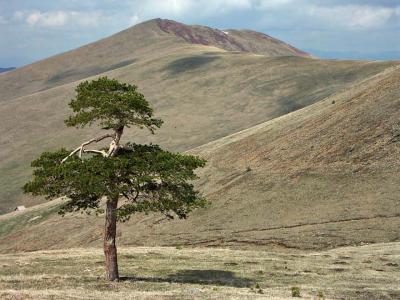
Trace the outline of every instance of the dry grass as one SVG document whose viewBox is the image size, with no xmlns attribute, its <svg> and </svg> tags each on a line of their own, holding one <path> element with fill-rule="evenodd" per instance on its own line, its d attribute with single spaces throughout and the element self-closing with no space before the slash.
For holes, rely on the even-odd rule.
<svg viewBox="0 0 400 300">
<path fill-rule="evenodd" d="M 80 80 L 94 78 L 90 76 L 105 75 L 127 82 L 136 84 L 155 108 L 156 115 L 161 117 L 165 123 L 155 136 L 149 137 L 148 132 L 137 130 L 126 130 L 126 138 L 136 142 L 154 142 L 173 150 L 183 151 L 196 147 L 317 102 L 341 89 L 380 72 L 396 64 L 391 62 L 326 61 L 296 57 L 269 57 L 250 53 L 230 52 L 211 46 L 189 44 L 175 36 L 160 30 L 153 21 L 136 26 L 119 34 L 93 44 L 51 58 L 0 76 L 0 99 L 2 106 L 0 113 L 0 145 L 0 214 L 8 211 L 17 205 L 33 205 L 43 200 L 24 197 L 20 189 L 30 176 L 30 161 L 43 151 L 61 147 L 72 148 L 96 132 L 87 130 L 81 131 L 65 127 L 63 121 L 70 112 L 67 104 L 74 94 L 74 89 Z"/>
<path fill-rule="evenodd" d="M 396 124 L 400 118 L 400 68 L 382 74 L 306 108 L 197 148 L 191 151 L 206 158 L 208 163 L 198 184 L 213 204 L 208 208 L 195 211 L 188 220 L 165 222 L 159 222 L 159 216 L 136 216 L 126 223 L 119 225 L 118 238 L 121 245 L 169 246 L 179 243 L 184 245 L 244 248 L 273 248 L 326 249 L 350 245 L 400 241 L 400 205 L 398 198 L 400 187 L 398 174 L 400 170 L 398 141 L 392 139 L 398 135 Z M 53 208 L 47 206 L 37 211 L 30 210 L 0 220 L 0 251 L 22 250 L 55 249 L 101 245 L 103 216 L 98 217 L 75 214 L 62 218 L 54 213 Z"/>
<path fill-rule="evenodd" d="M 291 287 L 298 286 L 303 298 L 318 299 L 318 295 L 323 295 L 327 299 L 395 299 L 400 297 L 400 278 L 399 274 L 400 256 L 400 243 L 390 243 L 337 249 L 329 251 L 304 253 L 297 251 L 284 253 L 256 251 L 244 251 L 221 249 L 189 249 L 178 247 L 150 247 L 122 248 L 119 252 L 119 262 L 122 281 L 117 283 L 110 283 L 103 280 L 103 257 L 100 249 L 75 249 L 8 254 L 0 255 L 0 299 L 191 299 L 291 299 Z"/>
</svg>

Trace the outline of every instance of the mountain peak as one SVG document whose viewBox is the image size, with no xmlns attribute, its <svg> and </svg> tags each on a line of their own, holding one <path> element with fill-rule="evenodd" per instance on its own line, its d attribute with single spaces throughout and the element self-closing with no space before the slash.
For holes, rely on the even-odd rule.
<svg viewBox="0 0 400 300">
<path fill-rule="evenodd" d="M 243 30 L 223 30 L 197 25 L 188 25 L 171 20 L 158 18 L 151 21 L 156 23 L 162 31 L 169 34 L 173 34 L 189 43 L 213 46 L 229 51 L 251 52 L 252 53 L 268 56 L 292 56 L 311 57 L 311 55 L 288 44 L 263 33 L 245 29 Z"/>
</svg>

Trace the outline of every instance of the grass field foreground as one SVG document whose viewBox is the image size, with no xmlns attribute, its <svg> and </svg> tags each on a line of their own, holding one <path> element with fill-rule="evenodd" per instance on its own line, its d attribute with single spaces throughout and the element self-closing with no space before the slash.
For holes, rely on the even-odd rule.
<svg viewBox="0 0 400 300">
<path fill-rule="evenodd" d="M 111 283 L 104 280 L 103 255 L 101 249 L 75 249 L 29 252 L 0 255 L 0 299 L 200 299 L 291 299 L 293 293 L 299 292 L 302 298 L 315 299 L 400 299 L 400 243 L 386 243 L 342 248 L 320 252 L 284 252 L 244 251 L 224 249 L 168 247 L 146 247 L 122 248 L 119 252 L 120 273 L 122 277 L 120 282 Z"/>
</svg>

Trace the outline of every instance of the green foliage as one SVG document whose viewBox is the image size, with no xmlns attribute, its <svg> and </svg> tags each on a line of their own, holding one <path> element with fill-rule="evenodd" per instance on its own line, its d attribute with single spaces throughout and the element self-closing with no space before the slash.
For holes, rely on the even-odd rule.
<svg viewBox="0 0 400 300">
<path fill-rule="evenodd" d="M 79 84 L 76 89 L 77 94 L 76 98 L 72 99 L 69 105 L 75 114 L 69 117 L 65 122 L 67 126 L 83 127 L 98 122 L 103 129 L 116 129 L 133 125 L 143 128 L 148 128 L 153 134 L 155 129 L 162 125 L 162 120 L 153 118 L 153 111 L 142 94 L 138 92 L 136 86 L 121 83 L 114 79 L 109 79 L 105 76 L 91 82 L 85 81 Z"/>
<path fill-rule="evenodd" d="M 61 213 L 91 209 L 100 209 L 100 199 L 105 196 L 111 198 L 122 197 L 126 200 L 118 209 L 117 214 L 119 221 L 127 221 L 132 214 L 139 212 L 161 212 L 171 218 L 175 215 L 184 219 L 193 208 L 205 206 L 206 202 L 194 188 L 192 184 L 188 182 L 197 178 L 194 172 L 196 168 L 205 166 L 204 160 L 194 156 L 168 152 L 155 145 L 146 145 L 128 144 L 121 149 L 115 157 L 104 157 L 96 154 L 83 160 L 74 155 L 62 164 L 61 160 L 70 153 L 64 149 L 54 152 L 45 152 L 36 160 L 32 162 L 34 179 L 24 186 L 24 192 L 36 195 L 44 195 L 49 198 L 54 198 L 66 195 L 69 199 L 61 209 Z"/>
<path fill-rule="evenodd" d="M 31 164 L 34 169 L 33 180 L 25 184 L 23 188 L 25 193 L 30 193 L 34 195 L 43 195 L 49 199 L 65 196 L 69 199 L 62 207 L 60 213 L 85 210 L 89 213 L 92 209 L 97 213 L 102 213 L 101 201 L 104 197 L 116 201 L 122 199 L 116 213 L 119 221 L 127 221 L 133 213 L 161 212 L 170 218 L 174 217 L 185 218 L 193 208 L 206 206 L 206 202 L 194 188 L 190 182 L 197 178 L 193 170 L 205 166 L 205 161 L 195 156 L 169 152 L 161 149 L 158 145 L 144 145 L 132 144 L 120 145 L 117 133 L 122 134 L 124 128 L 133 125 L 147 128 L 153 133 L 155 129 L 161 126 L 162 121 L 152 117 L 153 111 L 142 94 L 138 92 L 136 86 L 125 84 L 103 77 L 90 82 L 86 81 L 78 85 L 76 98 L 71 100 L 70 106 L 75 113 L 66 120 L 67 126 L 86 126 L 96 122 L 105 129 L 112 129 L 114 133 L 107 136 L 113 137 L 114 148 L 113 152 L 105 157 L 101 155 L 89 155 L 84 158 L 74 155 L 68 156 L 72 152 L 63 149 L 53 152 L 45 152 Z M 81 147 L 80 154 L 85 153 Z"/>
<path fill-rule="evenodd" d="M 292 287 L 291 289 L 292 297 L 301 297 L 300 290 L 300 288 L 298 287 Z"/>
</svg>

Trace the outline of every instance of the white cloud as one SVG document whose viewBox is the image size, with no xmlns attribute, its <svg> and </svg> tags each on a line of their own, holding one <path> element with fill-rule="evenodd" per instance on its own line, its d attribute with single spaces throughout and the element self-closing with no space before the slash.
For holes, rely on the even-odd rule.
<svg viewBox="0 0 400 300">
<path fill-rule="evenodd" d="M 25 14 L 23 11 L 16 11 L 13 16 L 15 20 L 22 20 L 24 18 Z"/>
<path fill-rule="evenodd" d="M 145 1 L 136 1 L 138 2 L 126 1 L 131 3 L 131 7 L 146 16 L 151 15 L 163 16 L 161 15 L 170 15 L 181 16 L 185 14 L 190 15 L 216 15 L 229 12 L 236 10 L 248 10 L 252 9 L 261 10 L 273 7 L 277 7 L 289 4 L 296 0 L 166 0 L 162 1 L 156 0 L 149 0 Z"/>
<path fill-rule="evenodd" d="M 31 26 L 54 27 L 60 27 L 69 24 L 75 24 L 85 26 L 95 26 L 98 24 L 101 17 L 102 16 L 100 12 L 90 12 L 62 11 L 56 11 L 42 12 L 37 10 L 30 12 L 22 12 L 18 11 L 14 13 L 15 19 L 19 20 L 24 19 L 26 23 Z"/>
<path fill-rule="evenodd" d="M 389 21 L 391 17 L 395 16 L 398 8 L 382 7 L 362 5 L 347 5 L 343 6 L 336 6 L 330 7 L 314 6 L 310 7 L 309 12 L 310 16 L 321 20 L 325 23 L 332 26 L 353 29 L 364 29 L 377 28 L 383 26 Z"/>
<path fill-rule="evenodd" d="M 67 21 L 68 17 L 67 13 L 62 11 L 50 12 L 43 13 L 39 11 L 34 11 L 27 16 L 26 21 L 28 24 L 33 26 L 36 25 L 48 26 L 51 27 L 56 26 L 60 26 L 64 25 Z"/>
<path fill-rule="evenodd" d="M 257 1 L 252 1 L 255 8 L 257 9 L 261 9 L 261 10 L 273 8 L 278 8 L 285 5 L 289 4 L 293 2 L 293 0 L 261 0 Z"/>
<path fill-rule="evenodd" d="M 154 0 L 148 0 L 130 4 L 133 10 L 134 10 L 144 19 L 158 17 L 169 17 L 196 16 L 196 17 L 203 16 L 211 16 L 229 12 L 235 10 L 244 10 L 252 8 L 252 0 L 212 0 L 214 1 L 206 0 L 166 0 L 162 1 Z"/>
<path fill-rule="evenodd" d="M 395 7 L 361 4 L 338 4 L 322 5 L 326 2 L 299 0 L 162 0 L 148 0 L 144 1 L 130 0 L 107 0 L 108 6 L 95 6 L 97 2 L 92 1 L 91 6 L 101 10 L 95 11 L 71 11 L 67 10 L 51 11 L 35 11 L 25 12 L 15 11 L 13 20 L 23 21 L 31 26 L 52 27 L 60 27 L 68 25 L 83 26 L 96 26 L 100 23 L 117 25 L 121 27 L 134 25 L 142 21 L 158 17 L 174 19 L 181 21 L 194 20 L 191 22 L 198 22 L 204 18 L 226 16 L 232 13 L 258 13 L 257 22 L 262 23 L 269 19 L 268 26 L 286 28 L 290 26 L 307 26 L 307 28 L 322 28 L 363 29 L 376 28 L 384 25 L 392 19 L 400 17 L 400 6 Z M 113 9 L 119 5 L 121 9 Z"/>
<path fill-rule="evenodd" d="M 203 3 L 202 7 L 207 9 L 208 13 L 210 14 L 213 12 L 217 13 L 215 14 L 224 13 L 236 10 L 246 10 L 251 9 L 253 5 L 253 1 L 249 0 L 217 0 L 213 1 L 202 1 L 205 2 L 211 2 L 209 3 Z"/>
<path fill-rule="evenodd" d="M 145 15 L 154 15 L 163 14 L 179 16 L 189 11 L 194 1 L 176 0 L 167 0 L 161 1 L 149 0 L 147 1 L 141 1 L 140 3 L 136 3 L 132 4 L 132 8 L 136 9 L 140 14 Z"/>
<path fill-rule="evenodd" d="M 79 24 L 85 26 L 95 26 L 99 25 L 99 24 L 104 17 L 102 13 L 100 12 L 83 13 L 79 12 L 73 12 L 71 15 L 71 20 L 78 23 Z"/>
</svg>

